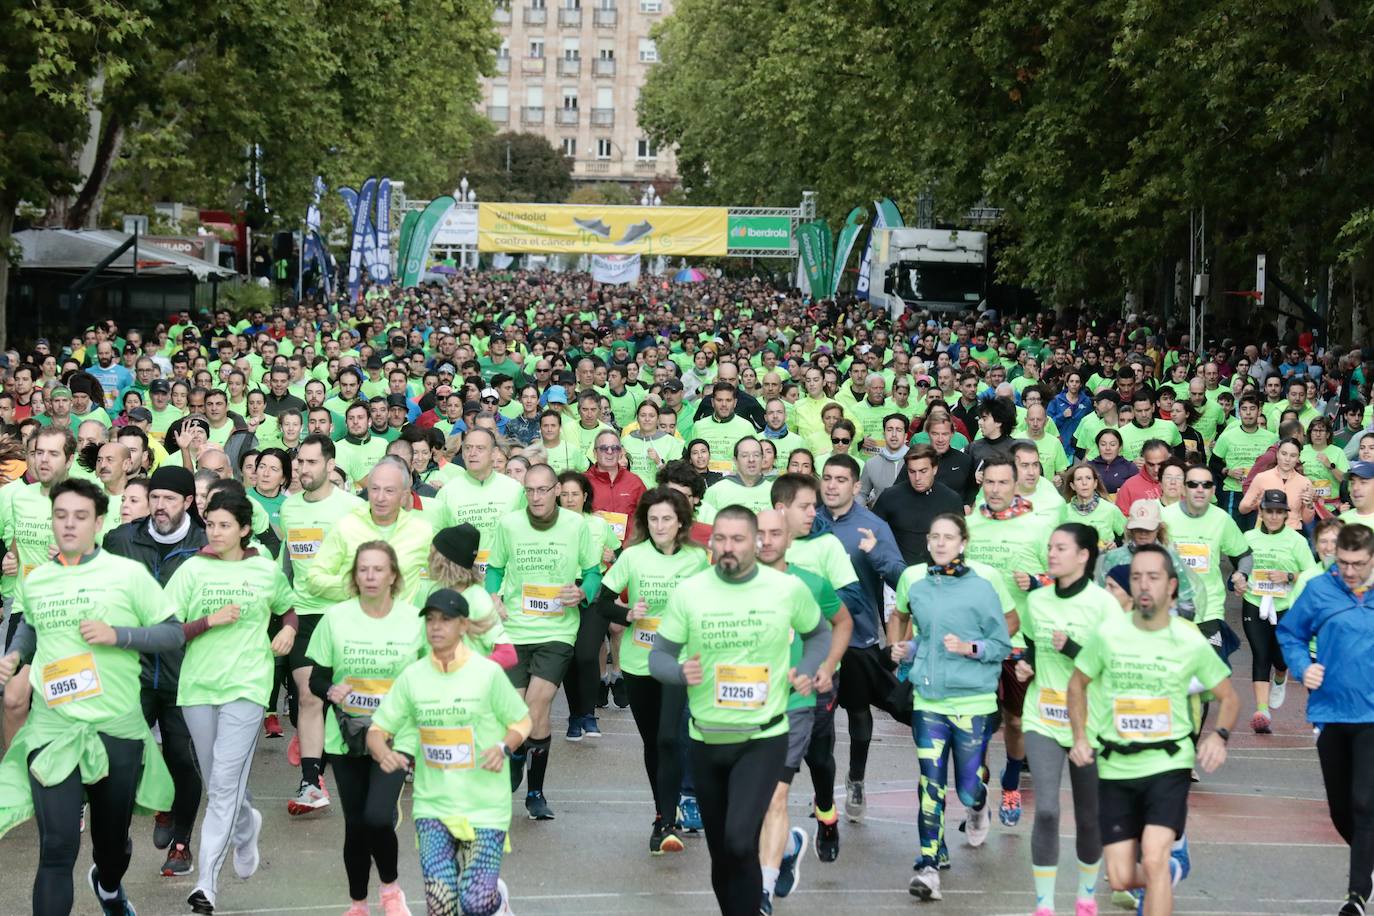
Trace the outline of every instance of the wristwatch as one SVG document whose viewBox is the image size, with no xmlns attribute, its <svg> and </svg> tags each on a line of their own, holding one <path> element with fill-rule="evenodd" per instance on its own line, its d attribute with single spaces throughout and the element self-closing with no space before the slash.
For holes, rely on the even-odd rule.
<svg viewBox="0 0 1374 916">
<path fill-rule="evenodd" d="M 1218 727 L 1215 732 L 1225 743 L 1229 743 L 1229 740 L 1231 733 L 1229 729 Z"/>
<path fill-rule="evenodd" d="M 503 751 L 504 756 L 509 759 L 513 757 L 513 752 L 506 743 L 502 743 L 501 747 Z"/>
</svg>

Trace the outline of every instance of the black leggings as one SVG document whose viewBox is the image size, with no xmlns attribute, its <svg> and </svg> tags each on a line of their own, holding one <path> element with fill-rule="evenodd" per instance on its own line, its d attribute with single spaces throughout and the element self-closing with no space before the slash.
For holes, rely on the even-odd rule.
<svg viewBox="0 0 1374 916">
<path fill-rule="evenodd" d="M 1270 679 L 1271 671 L 1283 672 L 1287 670 L 1276 636 L 1276 626 L 1260 618 L 1258 606 L 1245 601 L 1242 605 L 1242 622 L 1245 635 L 1250 645 L 1252 654 L 1252 682 L 1265 682 Z M 1278 616 L 1281 621 L 1284 612 L 1280 612 Z"/>
<path fill-rule="evenodd" d="M 1369 775 L 1374 763 L 1374 723 L 1324 724 L 1317 740 L 1317 748 L 1326 791 L 1331 822 L 1350 848 L 1348 890 L 1367 900 L 1371 895 L 1371 872 L 1374 868 L 1374 782 Z"/>
<path fill-rule="evenodd" d="M 174 684 L 170 689 L 142 688 L 140 694 L 143 715 L 150 728 L 156 722 L 160 729 L 162 754 L 173 781 L 175 793 L 171 813 L 173 820 L 173 842 L 183 844 L 189 847 L 202 792 L 202 782 L 190 734 L 180 708 L 176 704 L 176 688 Z"/>
<path fill-rule="evenodd" d="M 330 754 L 328 759 L 333 770 L 345 822 L 343 855 L 351 900 L 367 900 L 371 863 L 376 863 L 379 880 L 384 884 L 396 882 L 398 873 L 398 841 L 396 833 L 397 803 L 405 782 L 405 770 L 387 774 L 370 757 L 338 756 Z"/>
<path fill-rule="evenodd" d="M 584 604 L 581 609 L 579 627 L 574 646 L 574 657 L 563 685 L 566 692 L 570 717 L 594 715 L 597 692 L 601 680 L 599 655 L 604 652 L 609 625 L 607 619 Z"/>
<path fill-rule="evenodd" d="M 758 851 L 761 828 L 774 791 L 785 766 L 788 736 L 784 735 L 726 744 L 709 744 L 691 740 L 691 759 L 702 820 L 711 858 L 711 882 L 722 916 L 756 916 L 763 887 Z"/>
<path fill-rule="evenodd" d="M 666 823 L 674 823 L 682 779 L 682 758 L 679 725 L 686 699 L 686 688 L 664 685 L 652 677 L 625 673 L 624 677 L 628 693 L 631 712 L 642 741 L 644 766 L 653 791 L 657 818 Z"/>
<path fill-rule="evenodd" d="M 910 725 L 910 708 L 894 708 L 890 698 L 898 684 L 890 662 L 885 656 L 882 649 L 876 645 L 864 648 L 850 647 L 844 651 L 840 667 L 844 674 L 838 686 L 838 703 L 847 713 L 850 744 L 849 781 L 864 781 L 873 728 L 872 708 L 876 707 L 883 710 L 904 725 Z"/>
<path fill-rule="evenodd" d="M 836 767 L 833 753 L 835 744 L 834 716 L 837 703 L 837 693 L 831 692 L 818 696 L 809 744 L 804 758 L 810 773 L 814 789 L 814 803 L 817 810 L 824 812 L 834 808 L 834 790 Z"/>
<path fill-rule="evenodd" d="M 38 916 L 65 916 L 74 908 L 73 873 L 81 847 L 80 824 L 83 802 L 89 801 L 92 854 L 101 887 L 110 892 L 117 891 L 130 862 L 132 846 L 129 831 L 137 786 L 142 774 L 143 740 L 113 738 L 101 733 L 100 737 L 109 759 L 108 775 L 98 782 L 83 786 L 79 767 L 61 782 L 45 788 L 30 773 L 29 777 L 40 843 L 39 862 L 33 887 L 32 912 Z M 41 749 L 29 755 L 30 764 Z"/>
</svg>

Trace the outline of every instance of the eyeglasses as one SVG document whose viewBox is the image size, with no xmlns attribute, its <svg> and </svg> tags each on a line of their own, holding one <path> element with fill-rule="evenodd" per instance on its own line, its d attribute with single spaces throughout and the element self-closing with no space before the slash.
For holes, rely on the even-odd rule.
<svg viewBox="0 0 1374 916">
<path fill-rule="evenodd" d="M 603 445 L 601 446 L 596 446 L 596 451 L 608 454 L 618 454 L 624 449 L 619 445 Z"/>
<path fill-rule="evenodd" d="M 1214 481 L 1194 481 L 1186 481 L 1185 486 L 1189 489 L 1210 489 L 1214 488 Z"/>
<path fill-rule="evenodd" d="M 555 489 L 557 485 L 549 485 L 551 486 L 535 487 L 526 486 L 524 489 L 527 494 L 539 496 L 545 496 L 549 494 Z"/>
<path fill-rule="evenodd" d="M 837 444 L 835 445 L 844 444 L 849 444 L 853 442 L 852 438 L 836 437 L 832 437 L 831 440 L 832 444 Z"/>
</svg>

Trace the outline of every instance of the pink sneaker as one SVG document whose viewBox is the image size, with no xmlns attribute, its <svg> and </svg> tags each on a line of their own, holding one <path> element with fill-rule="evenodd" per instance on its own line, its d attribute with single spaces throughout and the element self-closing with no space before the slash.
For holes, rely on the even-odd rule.
<svg viewBox="0 0 1374 916">
<path fill-rule="evenodd" d="M 382 906 L 383 916 L 413 916 L 407 905 L 405 895 L 400 887 L 396 886 L 393 890 L 383 890 L 380 897 Z"/>
<path fill-rule="evenodd" d="M 1080 899 L 1076 900 L 1075 911 L 1075 916 L 1098 916 L 1098 907 L 1096 901 L 1092 899 Z"/>
<path fill-rule="evenodd" d="M 297 767 L 301 766 L 301 758 L 300 745 L 298 735 L 293 735 L 288 744 L 286 755 L 287 761 L 290 766 Z"/>
<path fill-rule="evenodd" d="M 366 901 L 353 901 L 349 909 L 344 912 L 343 916 L 370 916 L 370 907 Z"/>
<path fill-rule="evenodd" d="M 1055 916 L 1054 910 L 1052 908 L 1043 906 L 1038 908 L 1034 911 L 1033 916 Z"/>
</svg>

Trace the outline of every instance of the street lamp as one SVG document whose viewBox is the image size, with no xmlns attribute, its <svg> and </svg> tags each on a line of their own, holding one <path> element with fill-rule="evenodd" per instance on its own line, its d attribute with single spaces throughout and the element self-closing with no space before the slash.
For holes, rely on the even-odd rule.
<svg viewBox="0 0 1374 916">
<path fill-rule="evenodd" d="M 652 207 L 661 205 L 661 200 L 654 185 L 651 183 L 645 188 L 640 200 L 641 206 Z"/>
<path fill-rule="evenodd" d="M 458 201 L 463 201 L 467 200 L 467 195 L 469 188 L 469 182 L 465 174 L 460 180 L 458 189 L 455 191 L 454 196 Z"/>
</svg>

